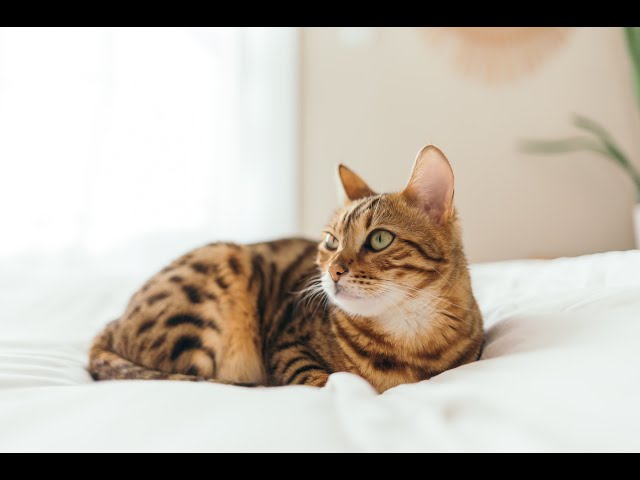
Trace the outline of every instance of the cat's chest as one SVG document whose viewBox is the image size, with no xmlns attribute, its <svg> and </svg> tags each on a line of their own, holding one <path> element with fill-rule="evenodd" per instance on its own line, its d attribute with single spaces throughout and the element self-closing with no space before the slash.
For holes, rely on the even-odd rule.
<svg viewBox="0 0 640 480">
<path fill-rule="evenodd" d="M 344 353 L 349 359 L 349 370 L 365 378 L 374 388 L 380 392 L 404 383 L 413 383 L 432 377 L 429 352 L 430 348 L 429 336 L 433 331 L 433 323 L 428 316 L 419 316 L 406 317 L 399 315 L 388 319 L 377 318 L 373 319 L 351 319 L 348 324 L 336 328 L 340 345 Z"/>
</svg>

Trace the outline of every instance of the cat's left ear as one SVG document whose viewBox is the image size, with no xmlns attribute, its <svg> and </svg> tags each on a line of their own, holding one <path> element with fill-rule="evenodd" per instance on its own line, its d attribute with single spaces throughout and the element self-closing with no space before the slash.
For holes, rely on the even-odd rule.
<svg viewBox="0 0 640 480">
<path fill-rule="evenodd" d="M 351 201 L 358 200 L 365 197 L 376 195 L 376 193 L 366 184 L 363 179 L 350 169 L 341 164 L 338 167 L 338 177 L 342 187 L 343 199 L 343 203 L 348 203 Z"/>
<path fill-rule="evenodd" d="M 442 151 L 433 145 L 427 145 L 421 149 L 417 156 L 409 182 L 402 194 L 409 202 L 417 205 L 438 222 L 445 222 L 450 218 L 453 212 L 454 182 L 454 176 L 452 168 L 448 160 Z"/>
</svg>

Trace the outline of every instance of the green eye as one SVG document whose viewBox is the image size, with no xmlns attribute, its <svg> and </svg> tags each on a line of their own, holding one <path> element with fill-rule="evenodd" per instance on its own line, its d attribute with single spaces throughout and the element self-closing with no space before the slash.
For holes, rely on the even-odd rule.
<svg viewBox="0 0 640 480">
<path fill-rule="evenodd" d="M 325 238 L 324 246 L 329 250 L 335 250 L 338 248 L 339 242 L 332 234 L 328 233 L 327 234 Z"/>
<path fill-rule="evenodd" d="M 375 251 L 380 251 L 384 249 L 390 245 L 395 237 L 391 232 L 384 230 L 374 230 L 370 235 L 367 242 L 368 247 Z"/>
</svg>

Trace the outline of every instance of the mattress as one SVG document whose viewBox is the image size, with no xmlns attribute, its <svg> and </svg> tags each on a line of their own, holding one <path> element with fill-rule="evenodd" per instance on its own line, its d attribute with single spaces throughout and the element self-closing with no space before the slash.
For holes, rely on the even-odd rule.
<svg viewBox="0 0 640 480">
<path fill-rule="evenodd" d="M 0 451 L 216 451 L 640 451 L 640 250 L 543 261 L 518 261 L 472 265 L 473 286 L 486 322 L 486 345 L 480 361 L 451 370 L 418 384 L 402 385 L 379 395 L 361 378 L 347 373 L 334 374 L 324 389 L 301 386 L 256 389 L 200 383 L 124 381 L 93 383 L 85 369 L 88 344 L 100 326 L 119 315 L 129 295 L 149 272 L 99 268 L 89 262 L 41 261 L 25 259 L 3 262 L 0 277 Z"/>
</svg>

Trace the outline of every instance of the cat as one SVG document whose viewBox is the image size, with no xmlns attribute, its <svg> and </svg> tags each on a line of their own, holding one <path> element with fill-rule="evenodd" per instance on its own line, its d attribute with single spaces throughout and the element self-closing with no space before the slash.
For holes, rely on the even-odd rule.
<svg viewBox="0 0 640 480">
<path fill-rule="evenodd" d="M 401 193 L 377 194 L 354 172 L 341 164 L 338 171 L 346 201 L 324 230 L 321 243 L 295 238 L 248 245 L 214 243 L 186 254 L 152 277 L 132 298 L 123 316 L 110 324 L 95 339 L 90 352 L 89 372 L 95 380 L 126 379 L 158 379 L 204 381 L 251 386 L 274 386 L 298 384 L 323 387 L 332 372 L 352 372 L 365 378 L 379 393 L 400 384 L 421 381 L 480 358 L 484 337 L 482 317 L 473 294 L 454 203 L 454 175 L 448 159 L 436 146 L 428 145 L 418 153 L 408 185 Z"/>
</svg>

